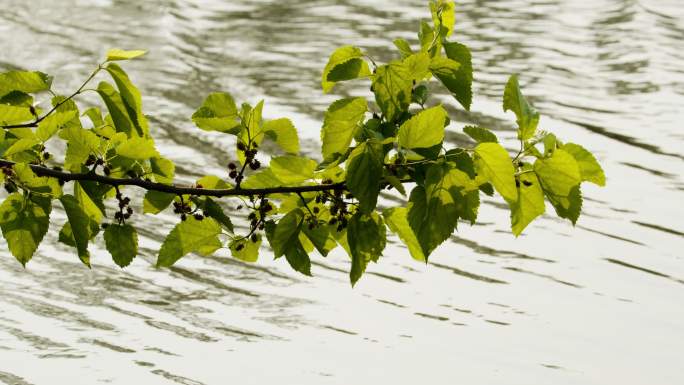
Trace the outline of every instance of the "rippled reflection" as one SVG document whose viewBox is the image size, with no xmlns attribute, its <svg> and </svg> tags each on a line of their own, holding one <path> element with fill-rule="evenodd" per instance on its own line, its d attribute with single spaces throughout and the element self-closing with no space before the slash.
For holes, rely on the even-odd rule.
<svg viewBox="0 0 684 385">
<path fill-rule="evenodd" d="M 514 145 L 513 119 L 500 110 L 500 96 L 509 73 L 519 72 L 526 91 L 543 115 L 542 126 L 586 145 L 600 157 L 609 178 L 607 189 L 587 189 L 584 204 L 586 214 L 575 228 L 548 215 L 516 241 L 507 230 L 508 215 L 498 200 L 485 200 L 477 227 L 463 225 L 427 266 L 416 263 L 394 242 L 353 291 L 347 284 L 348 261 L 340 254 L 314 260 L 314 280 L 299 276 L 266 255 L 258 265 L 245 264 L 221 254 L 211 258 L 187 257 L 172 269 L 158 270 L 152 266 L 164 231 L 174 226 L 174 216 L 166 215 L 140 220 L 141 256 L 125 271 L 116 268 L 100 244 L 92 247 L 94 270 L 83 269 L 72 251 L 58 244 L 53 230 L 26 271 L 3 249 L 0 255 L 0 384 L 100 383 L 189 384 L 257 383 L 347 384 L 352 383 L 532 383 L 575 384 L 579 383 L 672 384 L 681 382 L 684 263 L 683 179 L 684 63 L 684 8 L 679 0 L 459 0 L 456 38 L 473 48 L 476 85 L 473 112 L 466 113 L 445 97 L 454 121 L 446 140 L 463 145 L 462 124 L 475 123 L 494 129 L 509 147 Z M 22 67 L 56 73 L 55 88 L 67 91 L 76 86 L 108 47 L 150 48 L 145 60 L 128 64 L 127 69 L 143 90 L 145 108 L 162 153 L 176 161 L 183 181 L 208 173 L 219 175 L 235 144 L 219 135 L 195 130 L 188 118 L 209 91 L 228 90 L 239 100 L 265 100 L 267 117 L 291 116 L 300 131 L 305 152 L 316 156 L 322 112 L 336 97 L 367 94 L 366 82 L 344 85 L 333 95 L 321 95 L 318 77 L 330 51 L 351 42 L 365 48 L 379 61 L 391 59 L 393 38 L 414 39 L 418 23 L 426 14 L 422 0 L 372 1 L 85 0 L 37 1 L 3 0 L 0 15 L 0 70 Z M 55 209 L 52 229 L 64 221 L 64 214 Z M 402 204 L 402 198 L 384 196 L 384 204 Z"/>
</svg>

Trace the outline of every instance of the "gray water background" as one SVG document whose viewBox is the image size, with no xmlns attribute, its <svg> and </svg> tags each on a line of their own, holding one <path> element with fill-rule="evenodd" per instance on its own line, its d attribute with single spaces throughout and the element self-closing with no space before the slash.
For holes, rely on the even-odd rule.
<svg viewBox="0 0 684 385">
<path fill-rule="evenodd" d="M 353 291 L 347 282 L 348 260 L 338 252 L 326 259 L 315 257 L 314 278 L 305 278 L 265 253 L 256 266 L 234 261 L 223 252 L 211 258 L 188 256 L 169 270 L 152 267 L 160 242 L 176 220 L 171 214 L 135 219 L 141 235 L 141 254 L 127 270 L 118 270 L 100 244 L 91 247 L 94 269 L 83 268 L 72 250 L 55 242 L 64 214 L 55 210 L 52 229 L 25 271 L 9 254 L 3 242 L 0 249 L 0 383 L 13 384 L 347 384 L 684 384 L 684 259 L 684 167 L 684 3 L 680 0 L 552 0 L 478 1 L 458 1 L 456 39 L 472 47 L 476 80 L 473 110 L 466 114 L 448 97 L 452 121 L 448 138 L 453 145 L 466 143 L 459 129 L 466 124 L 480 124 L 495 130 L 509 148 L 515 148 L 514 117 L 501 112 L 501 95 L 508 75 L 518 71 L 525 91 L 543 115 L 541 126 L 596 152 L 608 175 L 607 188 L 585 187 L 584 214 L 576 228 L 547 214 L 516 240 L 508 231 L 508 214 L 499 198 L 484 201 L 478 226 L 460 225 L 458 233 L 436 252 L 428 265 L 417 263 L 394 241 Z M 0 69 L 35 69 L 57 75 L 54 88 L 65 93 L 76 88 L 109 47 L 150 48 L 149 56 L 124 65 L 144 93 L 144 108 L 161 152 L 178 163 L 180 181 L 188 182 L 205 173 L 226 174 L 221 167 L 233 155 L 234 141 L 196 129 L 188 118 L 207 93 L 224 89 L 241 101 L 266 100 L 265 114 L 269 119 L 288 115 L 299 129 L 305 154 L 316 155 L 322 115 L 330 101 L 343 96 L 368 94 L 364 81 L 338 88 L 333 95 L 322 95 L 318 79 L 329 54 L 338 46 L 351 43 L 369 50 L 378 61 L 389 61 L 394 55 L 390 41 L 401 36 L 414 42 L 419 20 L 428 17 L 423 1 L 59 0 L 0 0 Z"/>
</svg>

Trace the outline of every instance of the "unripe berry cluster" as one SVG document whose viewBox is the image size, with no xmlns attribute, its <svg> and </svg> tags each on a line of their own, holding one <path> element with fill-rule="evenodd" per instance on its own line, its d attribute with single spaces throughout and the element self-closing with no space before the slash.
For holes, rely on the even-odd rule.
<svg viewBox="0 0 684 385">
<path fill-rule="evenodd" d="M 117 191 L 116 196 L 117 202 L 118 200 L 118 205 L 119 211 L 116 212 L 114 218 L 121 224 L 131 217 L 133 210 L 129 205 L 131 201 L 129 197 L 124 197 L 121 193 Z"/>
<path fill-rule="evenodd" d="M 248 216 L 248 220 L 250 221 L 250 232 L 245 238 L 250 240 L 251 242 L 256 243 L 258 239 L 257 231 L 262 231 L 265 227 L 266 219 L 269 214 L 274 208 L 268 199 L 263 195 L 256 198 L 253 196 L 248 197 L 254 209 Z M 244 248 L 244 244 L 241 243 L 236 246 L 236 250 L 239 251 Z M 256 203 L 257 198 L 259 202 L 257 207 Z M 238 206 L 237 209 L 242 209 L 242 206 Z"/>
<path fill-rule="evenodd" d="M 337 231 L 341 232 L 347 227 L 349 218 L 352 214 L 349 209 L 349 204 L 351 203 L 345 200 L 353 200 L 353 195 L 347 191 L 346 195 L 342 190 L 334 190 L 330 191 L 323 191 L 316 196 L 315 201 L 318 204 L 327 205 L 331 218 L 327 223 L 332 226 L 337 225 Z M 309 223 L 309 228 L 312 229 L 318 225 L 318 221 L 312 219 Z M 332 184 L 332 180 L 324 180 L 322 184 Z M 314 207 L 313 213 L 317 215 L 319 211 L 318 207 Z"/>
<path fill-rule="evenodd" d="M 258 146 L 256 143 L 251 143 L 248 145 L 246 145 L 242 142 L 238 142 L 237 146 L 238 150 L 243 152 L 245 157 L 245 161 L 244 165 L 242 169 L 238 171 L 238 168 L 236 164 L 232 162 L 228 164 L 229 173 L 229 177 L 235 181 L 239 185 L 242 181 L 244 177 L 244 170 L 248 165 L 251 170 L 258 170 L 261 166 L 260 162 L 255 158 L 258 152 L 257 150 Z"/>
<path fill-rule="evenodd" d="M 102 166 L 102 170 L 105 175 L 109 176 L 111 173 L 111 169 L 108 164 L 106 164 L 104 160 L 91 154 L 86 161 L 85 164 L 86 167 L 92 167 L 91 171 L 96 171 L 97 167 L 98 167 Z"/>
</svg>

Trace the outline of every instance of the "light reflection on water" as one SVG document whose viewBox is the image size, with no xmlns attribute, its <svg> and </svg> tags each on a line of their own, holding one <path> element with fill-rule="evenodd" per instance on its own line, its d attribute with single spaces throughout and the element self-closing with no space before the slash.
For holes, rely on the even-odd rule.
<svg viewBox="0 0 684 385">
<path fill-rule="evenodd" d="M 187 257 L 170 270 L 156 270 L 152 264 L 164 232 L 175 224 L 170 214 L 139 221 L 143 254 L 124 272 L 114 266 L 101 246 L 93 247 L 94 270 L 85 270 L 70 250 L 58 244 L 53 230 L 26 271 L 3 249 L 0 261 L 0 384 L 102 383 L 219 384 L 234 379 L 244 384 L 283 383 L 325 384 L 372 383 L 447 383 L 518 384 L 543 382 L 557 384 L 670 384 L 682 382 L 684 260 L 681 253 L 684 243 L 682 157 L 684 102 L 684 9 L 678 0 L 460 1 L 457 38 L 473 48 L 476 74 L 475 104 L 471 114 L 452 109 L 451 143 L 465 143 L 459 129 L 468 122 L 489 126 L 514 147 L 513 119 L 500 110 L 500 96 L 508 74 L 520 71 L 525 89 L 544 116 L 542 125 L 597 152 L 610 180 L 605 190 L 586 186 L 585 215 L 575 228 L 548 215 L 515 240 L 507 230 L 507 215 L 498 200 L 488 200 L 482 206 L 479 226 L 462 225 L 449 244 L 439 249 L 428 266 L 411 261 L 406 251 L 391 243 L 384 259 L 351 291 L 347 281 L 348 263 L 340 253 L 315 260 L 313 280 L 292 273 L 284 263 L 264 256 L 258 265 L 247 265 L 220 255 L 211 258 Z M 321 95 L 318 78 L 328 54 L 339 45 L 353 43 L 367 48 L 376 59 L 387 60 L 392 51 L 389 42 L 398 36 L 413 39 L 418 20 L 426 16 L 422 1 L 201 1 L 197 0 L 25 1 L 5 0 L 0 18 L 0 69 L 23 67 L 57 74 L 56 88 L 73 89 L 107 48 L 115 46 L 151 48 L 148 58 L 125 66 L 145 93 L 145 106 L 161 151 L 179 164 L 184 181 L 206 173 L 221 174 L 234 142 L 194 129 L 188 118 L 207 92 L 229 90 L 239 101 L 265 99 L 267 117 L 291 116 L 302 135 L 305 152 L 316 154 L 322 112 L 335 97 L 367 93 L 366 83 L 341 87 L 335 95 Z M 54 228 L 65 219 L 57 210 L 53 215 Z"/>
</svg>

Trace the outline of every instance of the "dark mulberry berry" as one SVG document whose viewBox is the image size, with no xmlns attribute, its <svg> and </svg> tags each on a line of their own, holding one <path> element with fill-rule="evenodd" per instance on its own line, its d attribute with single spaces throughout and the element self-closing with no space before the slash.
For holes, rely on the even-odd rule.
<svg viewBox="0 0 684 385">
<path fill-rule="evenodd" d="M 250 239 L 251 239 L 252 242 L 255 243 L 258 241 L 258 238 L 256 234 L 252 234 Z"/>
<path fill-rule="evenodd" d="M 234 179 L 238 176 L 238 172 L 234 170 L 229 173 L 229 177 L 232 179 Z"/>
<path fill-rule="evenodd" d="M 242 244 L 238 244 L 235 248 L 236 251 L 241 251 L 244 247 L 244 245 Z"/>
<path fill-rule="evenodd" d="M 103 169 L 104 174 L 108 176 L 109 175 L 111 174 L 111 169 L 107 166 L 106 165 Z"/>
<path fill-rule="evenodd" d="M 198 213 L 194 214 L 194 218 L 199 221 L 203 220 L 204 218 L 205 217 L 201 214 Z"/>
<path fill-rule="evenodd" d="M 127 213 L 130 214 L 134 213 L 133 212 L 133 209 L 130 207 L 127 208 Z"/>
<path fill-rule="evenodd" d="M 232 162 L 228 164 L 228 168 L 231 170 L 235 170 L 237 167 L 235 163 Z"/>
<path fill-rule="evenodd" d="M 244 143 L 240 142 L 237 145 L 238 150 L 243 151 L 247 150 L 246 149 L 246 147 Z"/>
<path fill-rule="evenodd" d="M 182 221 L 186 221 L 187 217 L 185 213 L 182 213 L 180 217 Z"/>
<path fill-rule="evenodd" d="M 321 211 L 320 210 L 318 207 L 314 207 L 313 210 L 314 213 L 317 214 Z"/>
<path fill-rule="evenodd" d="M 109 225 L 110 224 L 105 223 L 104 222 L 101 226 L 102 229 L 106 229 Z"/>
</svg>

